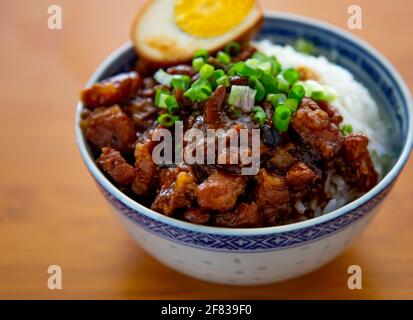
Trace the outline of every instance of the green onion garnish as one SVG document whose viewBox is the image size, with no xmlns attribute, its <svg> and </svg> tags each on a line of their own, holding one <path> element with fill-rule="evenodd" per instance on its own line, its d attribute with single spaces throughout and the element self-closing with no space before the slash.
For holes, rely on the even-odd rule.
<svg viewBox="0 0 413 320">
<path fill-rule="evenodd" d="M 315 53 L 316 49 L 314 44 L 311 42 L 304 39 L 298 39 L 295 44 L 295 47 L 297 51 L 311 55 Z"/>
<path fill-rule="evenodd" d="M 298 100 L 297 100 L 293 98 L 288 98 L 287 100 L 286 98 L 285 105 L 292 111 L 290 112 L 294 112 L 296 111 L 299 104 Z"/>
<path fill-rule="evenodd" d="M 201 57 L 199 57 L 192 60 L 192 65 L 194 69 L 198 72 L 199 72 L 202 67 L 205 63 L 204 59 Z"/>
<path fill-rule="evenodd" d="M 345 124 L 341 129 L 341 133 L 345 136 L 353 132 L 353 129 L 351 125 L 349 124 Z"/>
<path fill-rule="evenodd" d="M 200 78 L 192 84 L 191 88 L 187 90 L 184 94 L 184 96 L 190 99 L 194 102 L 201 102 L 207 99 L 212 92 L 212 87 L 210 83 L 207 79 L 203 78 Z"/>
<path fill-rule="evenodd" d="M 305 95 L 305 90 L 303 86 L 299 84 L 294 84 L 290 91 L 288 95 L 289 98 L 293 98 L 298 100 L 298 102 L 301 102 Z"/>
<path fill-rule="evenodd" d="M 273 56 L 270 57 L 261 52 L 258 51 L 253 54 L 252 58 L 257 60 L 260 62 L 258 66 L 258 68 L 259 68 L 269 73 L 274 76 L 278 74 L 281 70 L 281 65 L 275 57 Z"/>
<path fill-rule="evenodd" d="M 276 93 L 277 91 L 277 80 L 269 74 L 265 72 L 261 72 L 261 74 L 259 78 L 260 81 L 263 85 L 265 89 L 266 94 Z"/>
<path fill-rule="evenodd" d="M 209 78 L 213 73 L 215 69 L 212 65 L 206 64 L 204 64 L 201 68 L 199 72 L 201 77 L 205 78 Z"/>
<path fill-rule="evenodd" d="M 167 127 L 173 126 L 176 121 L 179 121 L 179 117 L 178 116 L 174 116 L 169 114 L 163 114 L 159 116 L 157 120 L 159 124 L 165 126 L 169 126 Z"/>
<path fill-rule="evenodd" d="M 226 53 L 231 56 L 235 56 L 239 54 L 241 50 L 241 47 L 239 43 L 235 42 L 229 42 L 225 47 L 224 49 L 225 53 Z"/>
<path fill-rule="evenodd" d="M 226 87 L 229 87 L 230 85 L 229 77 L 226 75 L 225 75 L 221 77 L 216 80 L 217 85 L 222 85 Z"/>
<path fill-rule="evenodd" d="M 160 99 L 162 94 L 170 95 L 170 92 L 168 90 L 160 88 L 158 88 L 157 90 L 156 88 L 155 95 L 155 99 L 154 104 L 159 107 L 160 105 Z"/>
<path fill-rule="evenodd" d="M 257 67 L 261 70 L 270 75 L 272 74 L 272 65 L 270 61 L 263 61 L 265 62 L 260 62 Z"/>
<path fill-rule="evenodd" d="M 208 78 L 209 81 L 214 89 L 215 88 L 218 86 L 217 81 L 220 78 L 226 75 L 224 71 L 220 69 L 218 69 L 213 72 L 212 76 Z"/>
<path fill-rule="evenodd" d="M 285 105 L 281 105 L 276 108 L 274 113 L 273 116 L 273 121 L 274 125 L 278 131 L 284 132 L 288 130 L 289 125 L 291 117 L 291 110 Z"/>
<path fill-rule="evenodd" d="M 256 90 L 252 89 L 248 86 L 240 86 L 232 85 L 231 90 L 228 101 L 229 104 L 235 106 L 239 108 L 244 112 L 251 112 L 252 109 L 254 105 Z"/>
<path fill-rule="evenodd" d="M 171 82 L 171 86 L 175 89 L 180 89 L 184 90 L 184 91 L 188 89 L 190 85 L 190 77 L 186 75 L 174 75 Z"/>
<path fill-rule="evenodd" d="M 284 104 L 287 98 L 286 98 L 285 94 L 280 93 L 278 94 L 271 94 L 267 95 L 266 101 L 267 100 L 271 101 L 272 105 L 274 108 L 281 104 Z"/>
<path fill-rule="evenodd" d="M 285 80 L 291 85 L 300 80 L 300 76 L 299 72 L 295 69 L 294 68 L 290 68 L 283 71 L 282 74 Z"/>
<path fill-rule="evenodd" d="M 256 59 L 251 58 L 247 60 L 246 59 L 245 64 L 248 66 L 253 69 L 257 69 L 259 64 L 259 61 Z"/>
<path fill-rule="evenodd" d="M 253 53 L 252 58 L 256 59 L 260 61 L 265 61 L 269 59 L 269 57 L 265 54 L 263 52 L 257 51 Z"/>
<path fill-rule="evenodd" d="M 238 119 L 241 114 L 241 110 L 239 108 L 230 105 L 226 109 L 225 107 L 225 111 L 228 116 L 231 120 L 235 120 Z"/>
<path fill-rule="evenodd" d="M 326 85 L 323 85 L 313 80 L 309 80 L 302 82 L 300 80 L 299 84 L 303 86 L 305 90 L 305 96 L 311 97 L 313 100 L 318 101 L 325 101 L 332 102 L 336 99 L 337 95 L 337 92 L 332 88 Z"/>
<path fill-rule="evenodd" d="M 163 85 L 170 86 L 172 81 L 173 75 L 166 73 L 163 69 L 159 69 L 154 75 L 154 79 L 159 83 Z"/>
<path fill-rule="evenodd" d="M 254 107 L 252 111 L 253 111 L 254 115 L 253 116 L 253 120 L 259 124 L 261 127 L 265 122 L 266 118 L 266 114 L 262 107 L 258 106 Z"/>
<path fill-rule="evenodd" d="M 249 83 L 252 88 L 256 90 L 255 100 L 258 101 L 262 101 L 265 97 L 266 90 L 262 83 L 254 76 L 251 76 L 249 82 Z"/>
<path fill-rule="evenodd" d="M 179 105 L 175 97 L 171 95 L 166 96 L 166 98 L 162 98 L 166 95 L 162 93 L 161 98 L 161 103 L 160 107 L 164 107 L 168 109 L 169 113 L 172 114 L 176 112 L 179 108 Z"/>
<path fill-rule="evenodd" d="M 200 58 L 200 57 L 205 59 L 205 60 L 209 58 L 209 54 L 208 50 L 204 49 L 199 49 L 195 52 L 194 56 L 194 60 L 196 58 Z"/>
<path fill-rule="evenodd" d="M 238 74 L 238 75 L 248 77 L 255 75 L 256 75 L 256 70 L 255 70 L 242 61 L 238 62 L 232 66 L 231 70 Z"/>
<path fill-rule="evenodd" d="M 277 77 L 277 89 L 279 92 L 288 93 L 289 87 L 289 83 L 284 77 L 282 74 L 279 74 Z"/>
<path fill-rule="evenodd" d="M 231 61 L 231 56 L 226 53 L 222 51 L 219 51 L 217 54 L 217 60 L 222 63 L 225 64 L 229 64 Z"/>
</svg>

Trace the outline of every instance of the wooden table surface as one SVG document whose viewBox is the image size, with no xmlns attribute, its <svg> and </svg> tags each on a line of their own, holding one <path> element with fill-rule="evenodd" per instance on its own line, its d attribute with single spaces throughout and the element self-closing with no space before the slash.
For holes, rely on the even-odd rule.
<svg viewBox="0 0 413 320">
<path fill-rule="evenodd" d="M 202 298 L 229 299 L 354 298 L 358 299 L 413 298 L 413 198 L 411 182 L 413 178 L 413 161 L 409 162 L 378 215 L 365 233 L 346 251 L 330 264 L 315 272 L 297 279 L 277 284 L 254 287 L 236 287 L 215 285 L 193 279 L 175 272 L 160 264 L 135 245 L 132 239 L 120 225 L 99 193 L 81 160 L 75 144 L 74 127 L 74 116 L 78 93 L 96 67 L 108 54 L 128 40 L 130 22 L 142 2 L 138 0 L 66 0 L 43 1 L 1 0 L 0 5 L 0 32 L 2 44 L 0 52 L 0 99 L 1 103 L 0 130 L 0 234 L 0 298 L 60 298 L 131 299 L 151 298 L 169 299 Z M 353 32 L 369 42 L 387 56 L 400 72 L 411 89 L 413 88 L 412 2 L 401 0 L 391 1 L 270 0 L 261 2 L 266 9 L 293 12 L 324 20 L 343 28 L 347 26 L 347 6 L 358 3 L 363 11 L 363 29 Z M 47 28 L 47 8 L 51 3 L 60 5 L 63 10 L 63 30 L 52 31 Z M 363 272 L 363 290 L 350 291 L 347 287 L 347 267 L 353 264 L 361 265 Z M 63 290 L 50 291 L 47 287 L 47 267 L 54 264 L 61 265 L 63 272 Z"/>
</svg>

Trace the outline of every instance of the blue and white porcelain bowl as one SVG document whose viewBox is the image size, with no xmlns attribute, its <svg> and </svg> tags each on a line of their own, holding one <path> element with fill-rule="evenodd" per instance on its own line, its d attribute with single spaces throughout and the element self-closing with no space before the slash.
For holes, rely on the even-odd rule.
<svg viewBox="0 0 413 320">
<path fill-rule="evenodd" d="M 233 229 L 194 225 L 162 215 L 145 207 L 131 199 L 116 188 L 102 173 L 96 166 L 79 126 L 80 116 L 83 106 L 80 102 L 77 111 L 76 126 L 77 142 L 85 164 L 102 192 L 126 228 L 141 247 L 161 262 L 178 271 L 196 278 L 218 283 L 248 285 L 275 282 L 293 278 L 315 270 L 330 261 L 344 250 L 349 244 L 370 222 L 401 171 L 409 156 L 412 146 L 413 129 L 412 124 L 412 103 L 409 91 L 399 75 L 387 60 L 375 50 L 365 43 L 352 35 L 327 24 L 306 18 L 280 13 L 266 14 L 265 23 L 257 38 L 268 38 L 275 43 L 283 45 L 293 43 L 299 38 L 305 38 L 313 42 L 323 55 L 352 72 L 358 80 L 368 88 L 380 106 L 386 108 L 392 116 L 392 125 L 399 130 L 398 144 L 393 166 L 376 187 L 357 200 L 335 211 L 313 219 L 285 226 L 251 229 Z M 109 57 L 98 69 L 87 85 L 129 69 L 135 63 L 136 57 L 131 45 L 127 44 Z"/>
</svg>

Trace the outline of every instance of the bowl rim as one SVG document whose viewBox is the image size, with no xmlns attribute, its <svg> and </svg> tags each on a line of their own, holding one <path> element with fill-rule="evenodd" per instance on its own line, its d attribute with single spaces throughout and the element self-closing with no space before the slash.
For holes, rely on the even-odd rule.
<svg viewBox="0 0 413 320">
<path fill-rule="evenodd" d="M 224 236 L 256 236 L 289 232 L 311 227 L 337 218 L 357 208 L 371 200 L 392 184 L 399 174 L 408 160 L 413 144 L 413 106 L 411 94 L 407 86 L 398 72 L 386 58 L 368 43 L 349 32 L 333 25 L 316 19 L 290 13 L 274 11 L 265 11 L 265 19 L 281 19 L 314 25 L 324 30 L 328 30 L 341 35 L 356 43 L 376 58 L 394 77 L 405 99 L 408 117 L 407 122 L 407 136 L 398 159 L 386 176 L 371 190 L 356 200 L 338 209 L 324 215 L 304 221 L 281 226 L 254 228 L 227 228 L 198 225 L 164 215 L 150 209 L 130 198 L 116 187 L 99 169 L 89 154 L 86 142 L 79 124 L 83 104 L 79 101 L 77 106 L 75 123 L 76 141 L 83 160 L 91 174 L 102 187 L 113 196 L 127 206 L 137 212 L 162 223 L 178 228 L 200 233 L 214 234 Z M 132 45 L 128 42 L 108 56 L 99 66 L 88 81 L 86 87 L 96 82 L 104 71 L 112 64 L 114 60 L 131 49 Z"/>
</svg>

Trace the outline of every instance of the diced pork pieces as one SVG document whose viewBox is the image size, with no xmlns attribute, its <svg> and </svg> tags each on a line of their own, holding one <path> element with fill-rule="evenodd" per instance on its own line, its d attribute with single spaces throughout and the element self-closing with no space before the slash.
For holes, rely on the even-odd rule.
<svg viewBox="0 0 413 320">
<path fill-rule="evenodd" d="M 138 88 L 142 87 L 143 81 L 139 74 L 136 72 L 130 72 L 128 73 L 123 73 L 116 76 L 95 84 L 91 87 L 86 89 L 81 92 L 81 99 L 85 106 L 92 109 L 104 106 L 110 106 L 115 104 L 119 104 L 126 101 L 134 95 Z"/>
<path fill-rule="evenodd" d="M 247 203 L 241 203 L 234 211 L 230 212 L 221 213 L 217 213 L 215 217 L 215 225 L 220 227 L 239 228 L 252 228 L 261 226 L 261 218 L 256 204 L 253 202 L 249 204 Z"/>
<path fill-rule="evenodd" d="M 136 146 L 134 156 L 135 154 L 135 165 L 136 177 L 132 184 L 132 189 L 137 195 L 142 196 L 147 196 L 151 194 L 157 186 L 158 178 L 158 169 L 152 159 L 152 145 L 149 141 L 145 143 L 138 143 Z"/>
<path fill-rule="evenodd" d="M 196 188 L 196 181 L 195 177 L 190 169 L 185 167 L 185 168 L 178 167 L 176 168 L 172 168 L 164 169 L 168 172 L 161 172 L 161 183 L 161 189 L 154 201 L 151 208 L 168 216 L 172 215 L 176 209 L 183 208 L 189 208 L 193 202 L 194 196 L 194 192 Z"/>
<path fill-rule="evenodd" d="M 113 180 L 117 186 L 124 187 L 131 183 L 135 177 L 135 171 L 133 167 L 129 164 L 125 160 L 118 151 L 112 148 L 107 147 L 102 149 L 102 153 L 97 160 L 97 164 L 101 167 L 103 171 L 109 175 Z"/>
<path fill-rule="evenodd" d="M 82 125 L 86 139 L 91 143 L 93 147 L 99 150 L 105 147 L 111 147 L 121 152 L 127 152 L 131 150 L 132 146 L 136 139 L 136 136 L 133 123 L 128 117 L 120 108 L 119 106 L 113 106 L 109 108 L 99 108 L 94 110 L 89 117 L 82 121 Z"/>
<path fill-rule="evenodd" d="M 125 112 L 131 119 L 136 127 L 137 128 L 141 129 L 150 127 L 155 121 L 154 116 L 159 112 L 159 108 L 155 107 L 151 98 L 135 98 L 128 102 L 124 108 Z"/>
<path fill-rule="evenodd" d="M 340 144 L 342 140 L 342 136 L 337 126 L 332 122 L 328 113 L 320 108 L 316 102 L 308 98 L 304 98 L 301 103 L 297 111 L 292 115 L 291 124 L 293 128 L 303 140 L 314 148 L 315 151 L 324 159 L 331 159 L 336 155 L 340 148 Z"/>
<path fill-rule="evenodd" d="M 256 185 L 253 191 L 254 199 L 258 206 L 259 211 L 262 214 L 265 225 L 276 225 L 278 216 L 281 214 L 288 214 L 291 212 L 290 199 L 290 194 L 288 189 L 288 185 L 284 177 L 279 175 L 271 174 L 265 169 L 261 169 L 255 178 L 256 178 Z"/>
<path fill-rule="evenodd" d="M 184 212 L 183 216 L 184 220 L 192 223 L 197 224 L 203 225 L 208 223 L 211 217 L 211 213 L 207 210 L 203 208 L 198 207 L 196 208 L 191 208 Z"/>
<path fill-rule="evenodd" d="M 367 148 L 369 140 L 364 134 L 350 134 L 345 137 L 342 144 L 343 146 L 343 158 L 344 162 L 341 169 L 343 171 L 343 178 L 350 183 L 357 186 L 360 191 L 367 191 L 374 187 L 378 182 L 378 174 L 375 169 L 371 157 Z"/>
<path fill-rule="evenodd" d="M 222 212 L 230 211 L 235 205 L 239 196 L 245 191 L 246 185 L 246 180 L 245 176 L 237 176 L 217 171 L 211 175 L 202 183 L 196 188 L 196 199 L 201 207 Z"/>
<path fill-rule="evenodd" d="M 290 168 L 287 173 L 286 178 L 287 182 L 292 189 L 297 190 L 301 190 L 306 188 L 310 184 L 314 182 L 317 178 L 316 173 L 312 170 L 305 164 L 303 162 L 299 162 Z"/>
</svg>

